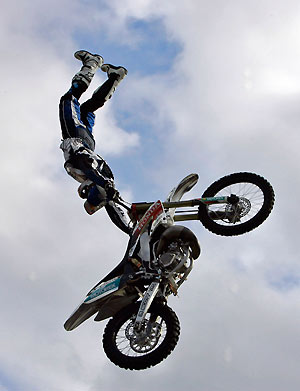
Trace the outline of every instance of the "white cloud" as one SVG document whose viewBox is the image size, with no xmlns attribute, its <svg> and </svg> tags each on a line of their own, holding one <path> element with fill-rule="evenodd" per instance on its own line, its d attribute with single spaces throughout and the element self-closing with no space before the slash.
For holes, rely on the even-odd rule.
<svg viewBox="0 0 300 391">
<path fill-rule="evenodd" d="M 152 1 L 132 2 L 79 2 L 66 0 L 41 6 L 40 2 L 18 2 L 17 8 L 7 2 L 1 16 L 1 43 L 3 59 L 0 65 L 1 73 L 2 140 L 0 173 L 2 178 L 0 239 L 2 249 L 1 306 L 6 315 L 0 326 L 1 343 L 0 362 L 6 381 L 0 380 L 3 390 L 9 377 L 15 389 L 55 391 L 71 388 L 77 390 L 151 388 L 155 379 L 156 389 L 174 389 L 237 390 L 248 391 L 298 389 L 299 377 L 295 363 L 299 361 L 298 331 L 299 287 L 295 284 L 285 291 L 275 288 L 289 274 L 299 275 L 297 235 L 299 116 L 299 7 L 297 1 L 229 2 L 164 2 Z M 135 45 L 138 41 L 130 27 L 131 18 L 147 20 L 162 19 L 169 38 L 180 43 L 182 49 L 169 72 L 144 77 L 139 73 L 130 73 L 120 86 L 119 93 L 102 111 L 96 123 L 97 151 L 105 157 L 121 156 L 142 146 L 144 134 L 129 133 L 117 119 L 118 106 L 149 125 L 160 148 L 158 157 L 153 149 L 150 183 L 144 191 L 151 193 L 154 185 L 162 198 L 185 174 L 197 171 L 200 175 L 199 185 L 190 193 L 196 196 L 218 177 L 233 171 L 255 171 L 267 177 L 274 186 L 277 198 L 274 211 L 266 223 L 254 232 L 239 238 L 220 238 L 202 230 L 199 222 L 191 225 L 199 237 L 203 251 L 188 282 L 182 287 L 179 300 L 170 301 L 182 322 L 182 336 L 174 353 L 160 366 L 140 373 L 120 371 L 107 361 L 101 348 L 101 333 L 105 325 L 88 322 L 72 333 L 63 332 L 63 322 L 89 288 L 121 259 L 127 238 L 112 225 L 103 211 L 89 218 L 83 210 L 82 201 L 76 195 L 76 183 L 63 172 L 63 158 L 58 148 L 60 136 L 57 109 L 59 97 L 68 88 L 70 79 L 79 65 L 71 56 L 77 48 L 73 33 L 83 31 L 94 41 L 106 28 L 117 45 Z M 126 185 L 125 194 L 132 199 L 139 182 Z M 174 373 L 182 374 L 174 386 Z M 103 80 L 99 74 L 92 85 Z"/>
</svg>

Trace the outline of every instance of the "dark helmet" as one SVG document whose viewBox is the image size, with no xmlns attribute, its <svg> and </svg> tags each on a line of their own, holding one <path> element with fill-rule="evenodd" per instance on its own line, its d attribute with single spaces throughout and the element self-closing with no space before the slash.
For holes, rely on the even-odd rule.
<svg viewBox="0 0 300 391">
<path fill-rule="evenodd" d="M 87 196 L 87 200 L 84 204 L 84 207 L 88 214 L 90 214 L 90 215 L 94 213 L 101 208 L 107 203 L 107 195 L 105 190 L 101 187 L 96 185 L 89 186 L 89 190 Z"/>
</svg>

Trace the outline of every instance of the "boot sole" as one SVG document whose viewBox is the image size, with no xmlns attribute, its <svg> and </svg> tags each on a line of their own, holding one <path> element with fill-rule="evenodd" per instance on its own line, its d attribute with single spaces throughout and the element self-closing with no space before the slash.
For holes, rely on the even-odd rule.
<svg viewBox="0 0 300 391">
<path fill-rule="evenodd" d="M 83 56 L 84 58 L 86 54 L 87 54 L 93 57 L 98 57 L 96 58 L 101 59 L 102 64 L 104 61 L 103 57 L 97 54 L 93 54 L 85 50 L 79 50 L 74 53 L 74 57 L 79 60 L 82 61 L 83 61 Z"/>
<path fill-rule="evenodd" d="M 123 69 L 125 71 L 125 75 L 127 75 L 128 72 L 126 68 L 122 66 L 115 66 L 111 64 L 103 64 L 101 67 L 101 69 L 102 71 L 107 73 L 110 69 L 115 70 Z"/>
</svg>

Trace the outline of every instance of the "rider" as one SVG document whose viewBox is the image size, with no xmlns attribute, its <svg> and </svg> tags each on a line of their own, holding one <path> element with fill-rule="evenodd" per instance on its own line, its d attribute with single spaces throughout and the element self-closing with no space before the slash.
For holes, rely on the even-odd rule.
<svg viewBox="0 0 300 391">
<path fill-rule="evenodd" d="M 114 66 L 110 64 L 103 64 L 103 57 L 97 54 L 92 54 L 85 50 L 81 50 L 74 53 L 75 58 L 82 62 L 82 66 L 79 72 L 73 77 L 71 87 L 68 92 L 61 97 L 59 108 L 59 114 L 62 133 L 62 142 L 60 147 L 63 151 L 65 159 L 64 166 L 68 174 L 81 183 L 78 189 L 79 196 L 85 200 L 84 207 L 87 213 L 91 215 L 104 206 L 112 221 L 123 231 L 130 235 L 131 230 L 129 224 L 122 209 L 114 202 L 114 198 L 119 194 L 115 187 L 113 174 L 109 166 L 102 157 L 94 153 L 95 147 L 95 141 L 93 135 L 93 128 L 95 121 L 95 111 L 104 105 L 107 100 L 110 99 L 117 86 L 127 74 L 127 70 L 121 66 Z M 86 91 L 98 68 L 107 73 L 108 79 L 95 91 L 90 99 L 80 105 L 79 100 L 82 94 Z"/>
</svg>

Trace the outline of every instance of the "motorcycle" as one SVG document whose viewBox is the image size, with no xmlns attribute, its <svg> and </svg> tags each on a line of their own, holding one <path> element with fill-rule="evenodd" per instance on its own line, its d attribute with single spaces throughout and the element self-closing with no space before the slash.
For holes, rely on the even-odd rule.
<svg viewBox="0 0 300 391">
<path fill-rule="evenodd" d="M 198 180 L 198 174 L 191 174 L 184 178 L 169 194 L 165 201 L 134 203 L 128 206 L 121 198 L 114 200 L 127 210 L 134 227 L 124 258 L 117 267 L 88 292 L 83 301 L 63 325 L 67 331 L 73 330 L 94 314 L 96 322 L 111 318 L 105 328 L 103 336 L 103 348 L 108 358 L 116 365 L 124 369 L 141 370 L 157 365 L 173 351 L 179 339 L 180 325 L 177 315 L 167 304 L 168 296 L 177 295 L 178 290 L 192 270 L 194 262 L 200 255 L 200 246 L 196 236 L 189 228 L 174 223 L 192 220 L 200 220 L 204 227 L 216 234 L 225 236 L 240 235 L 252 230 L 261 224 L 269 215 L 273 207 L 275 197 L 273 189 L 269 182 L 257 174 L 242 172 L 228 175 L 216 181 L 203 193 L 202 197 L 183 201 L 182 196 L 194 187 Z"/>
</svg>

